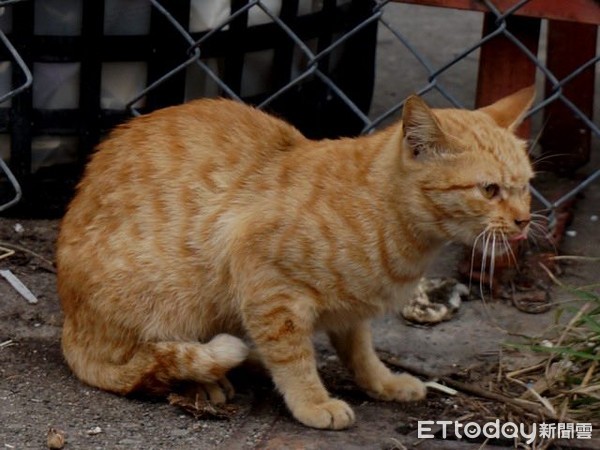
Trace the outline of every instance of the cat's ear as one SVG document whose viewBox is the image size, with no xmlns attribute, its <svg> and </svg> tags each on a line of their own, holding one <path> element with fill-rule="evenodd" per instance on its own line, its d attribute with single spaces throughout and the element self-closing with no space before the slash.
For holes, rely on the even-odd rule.
<svg viewBox="0 0 600 450">
<path fill-rule="evenodd" d="M 528 110 L 531 106 L 535 98 L 535 86 L 531 85 L 503 98 L 488 106 L 478 109 L 491 116 L 498 125 L 511 131 L 513 131 L 519 126 Z"/>
<path fill-rule="evenodd" d="M 405 149 L 411 152 L 413 156 L 421 158 L 436 155 L 442 152 L 445 146 L 445 136 L 441 129 L 438 121 L 429 107 L 418 95 L 412 95 L 406 101 L 403 110 L 402 122 L 403 142 Z"/>
</svg>

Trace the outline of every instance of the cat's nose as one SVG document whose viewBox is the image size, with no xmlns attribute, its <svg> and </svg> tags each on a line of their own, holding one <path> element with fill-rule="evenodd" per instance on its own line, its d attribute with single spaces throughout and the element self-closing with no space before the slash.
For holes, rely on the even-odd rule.
<svg viewBox="0 0 600 450">
<path fill-rule="evenodd" d="M 531 217 L 529 216 L 526 217 L 516 218 L 514 221 L 517 226 L 522 230 L 525 229 L 530 222 L 531 221 Z"/>
</svg>

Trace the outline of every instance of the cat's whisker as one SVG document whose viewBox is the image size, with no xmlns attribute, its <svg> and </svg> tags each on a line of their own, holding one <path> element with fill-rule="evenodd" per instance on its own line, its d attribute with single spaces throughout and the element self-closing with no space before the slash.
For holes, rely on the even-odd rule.
<svg viewBox="0 0 600 450">
<path fill-rule="evenodd" d="M 542 223 L 548 224 L 549 220 L 549 218 L 547 215 L 534 212 L 532 212 L 531 214 L 530 212 L 531 218 L 531 224 L 542 225 Z"/>
<path fill-rule="evenodd" d="M 554 240 L 549 236 L 545 233 L 539 232 L 540 231 L 531 230 L 529 237 L 531 242 L 536 248 L 541 250 L 546 251 L 550 250 L 552 253 L 557 254 L 558 252 Z"/>
<path fill-rule="evenodd" d="M 526 241 L 529 245 L 530 242 L 536 248 L 540 248 L 539 241 L 538 243 L 538 238 L 543 237 L 531 228 L 528 234 L 528 240 Z"/>
<path fill-rule="evenodd" d="M 547 223 L 545 223 L 537 218 L 533 217 L 530 223 L 530 230 L 534 229 L 538 231 L 548 231 Z"/>
<path fill-rule="evenodd" d="M 487 266 L 488 247 L 489 245 L 490 235 L 488 230 L 486 230 L 486 234 L 484 238 L 484 244 L 483 249 L 481 266 L 480 275 L 480 293 L 482 300 L 486 300 L 485 299 L 483 288 L 483 280 Z"/>
<path fill-rule="evenodd" d="M 554 240 L 552 239 L 551 235 L 548 231 L 547 227 L 543 224 L 542 224 L 535 220 L 531 220 L 529 232 L 530 236 L 542 240 L 547 243 L 552 247 L 555 254 L 557 251 Z"/>
<path fill-rule="evenodd" d="M 529 214 L 533 217 L 532 218 L 544 220 L 548 221 L 548 219 L 547 215 L 541 214 L 536 212 L 532 212 Z M 541 210 L 539 211 L 543 211 L 545 210 Z"/>
<path fill-rule="evenodd" d="M 532 219 L 530 223 L 532 227 L 536 227 L 539 229 L 547 229 L 547 228 L 549 221 L 548 217 L 544 216 L 544 215 L 532 213 L 531 215 L 531 219 Z"/>
<path fill-rule="evenodd" d="M 518 272 L 519 270 L 519 262 L 517 259 L 510 243 L 504 234 L 503 232 L 502 234 L 502 238 L 504 241 L 504 247 L 506 250 L 506 254 L 508 255 L 509 261 L 512 261 Z"/>
<path fill-rule="evenodd" d="M 505 252 L 508 256 L 510 262 L 511 260 L 513 264 L 517 271 L 518 272 L 520 271 L 518 262 L 516 257 L 510 244 L 510 243 L 503 232 L 501 232 L 502 234 L 503 243 L 505 250 Z"/>
<path fill-rule="evenodd" d="M 549 118 L 546 118 L 546 119 L 540 128 L 540 129 L 533 140 L 531 140 L 528 144 L 529 148 L 528 153 L 530 156 L 538 144 L 541 137 L 548 124 Z"/>
<path fill-rule="evenodd" d="M 509 256 L 510 259 L 518 270 L 518 262 L 516 256 L 513 251 L 513 250 L 504 233 L 505 232 L 499 231 L 502 235 L 503 242 L 505 246 L 506 250 L 506 252 Z"/>
<path fill-rule="evenodd" d="M 532 166 L 534 167 L 542 162 L 545 162 L 554 158 L 561 158 L 569 156 L 569 154 L 567 153 L 556 153 L 558 154 L 544 155 L 535 159 L 536 160 L 532 161 Z"/>
<path fill-rule="evenodd" d="M 533 234 L 539 237 L 543 237 L 547 235 L 547 230 L 545 226 L 541 224 L 532 221 L 530 224 L 529 233 L 530 235 Z"/>
<path fill-rule="evenodd" d="M 490 279 L 489 283 L 491 299 L 493 296 L 493 279 L 495 266 L 495 262 L 496 234 L 496 230 L 492 231 L 493 235 L 492 240 L 491 254 L 490 263 L 490 269 L 489 271 L 490 275 Z"/>
<path fill-rule="evenodd" d="M 540 224 L 544 223 L 547 224 L 550 222 L 549 218 L 546 216 L 541 214 L 537 214 L 533 213 L 531 217 L 533 222 Z"/>
<path fill-rule="evenodd" d="M 532 214 L 532 220 L 530 223 L 530 224 L 542 227 L 545 226 L 541 223 L 544 222 L 548 222 L 547 218 L 544 218 L 546 217 L 540 215 Z"/>
<path fill-rule="evenodd" d="M 478 242 L 485 234 L 487 230 L 487 228 L 477 235 L 472 245 L 471 260 L 469 278 L 469 291 L 471 290 L 472 286 L 472 281 L 474 269 L 474 264 L 476 251 Z"/>
<path fill-rule="evenodd" d="M 535 214 L 539 215 L 539 213 L 549 213 L 551 212 L 551 208 L 545 207 L 547 208 L 543 208 L 533 211 L 531 211 L 531 214 Z"/>
</svg>

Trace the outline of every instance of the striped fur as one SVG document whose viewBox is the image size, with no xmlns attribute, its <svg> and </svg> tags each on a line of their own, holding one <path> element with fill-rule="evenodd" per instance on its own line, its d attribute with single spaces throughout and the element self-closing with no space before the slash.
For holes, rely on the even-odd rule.
<svg viewBox="0 0 600 450">
<path fill-rule="evenodd" d="M 424 398 L 425 386 L 413 376 L 392 374 L 374 354 L 368 321 L 379 313 L 400 308 L 412 292 L 440 245 L 452 239 L 470 244 L 489 227 L 510 237 L 527 231 L 515 225 L 517 219 L 528 220 L 529 198 L 526 188 L 532 173 L 523 143 L 510 130 L 530 105 L 530 91 L 505 98 L 499 107 L 475 111 L 431 110 L 416 96 L 407 101 L 402 122 L 372 135 L 353 139 L 312 141 L 284 122 L 248 106 L 225 100 L 202 100 L 158 111 L 120 126 L 99 147 L 90 162 L 62 224 L 57 250 L 58 288 L 65 316 L 62 346 L 68 365 L 84 382 L 122 395 L 140 391 L 164 394 L 181 381 L 194 381 L 213 402 L 221 402 L 233 392 L 224 375 L 247 357 L 250 344 L 264 363 L 294 416 L 311 427 L 340 429 L 351 425 L 355 415 L 344 401 L 331 398 L 318 377 L 311 337 L 318 328 L 327 331 L 340 356 L 354 374 L 359 385 L 376 398 L 404 401 Z M 495 182 L 501 187 L 498 198 L 486 199 L 481 188 Z"/>
</svg>

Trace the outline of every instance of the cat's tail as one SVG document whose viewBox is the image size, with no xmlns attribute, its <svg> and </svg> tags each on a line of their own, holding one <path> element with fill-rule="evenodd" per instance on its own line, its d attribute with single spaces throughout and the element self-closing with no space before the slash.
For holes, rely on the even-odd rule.
<svg viewBox="0 0 600 450">
<path fill-rule="evenodd" d="M 62 345 L 64 356 L 72 370 L 82 381 L 105 390 L 124 395 L 135 393 L 144 393 L 162 395 L 169 393 L 172 387 L 179 382 L 188 381 L 203 383 L 215 383 L 224 377 L 230 369 L 242 363 L 248 355 L 248 348 L 243 341 L 233 336 L 225 334 L 217 335 L 208 343 L 173 341 L 140 343 L 124 354 L 123 349 L 114 348 L 112 360 L 100 357 L 103 352 L 97 352 L 90 346 L 81 345 L 87 340 L 74 339 L 67 321 L 64 328 Z"/>
</svg>

